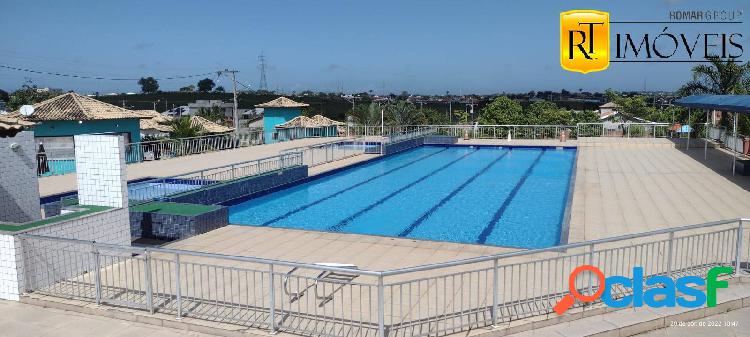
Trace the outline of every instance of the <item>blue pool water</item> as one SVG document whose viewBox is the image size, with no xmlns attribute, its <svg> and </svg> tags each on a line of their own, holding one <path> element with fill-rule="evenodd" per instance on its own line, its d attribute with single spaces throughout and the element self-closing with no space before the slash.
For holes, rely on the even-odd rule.
<svg viewBox="0 0 750 337">
<path fill-rule="evenodd" d="M 548 148 L 444 147 L 423 146 L 244 202 L 230 207 L 230 223 L 237 224 L 340 232 L 528 248 L 537 248 L 553 246 L 559 243 L 576 150 Z"/>
</svg>

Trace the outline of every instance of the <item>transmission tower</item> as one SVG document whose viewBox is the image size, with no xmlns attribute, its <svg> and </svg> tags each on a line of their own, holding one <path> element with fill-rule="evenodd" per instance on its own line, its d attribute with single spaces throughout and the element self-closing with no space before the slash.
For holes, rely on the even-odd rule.
<svg viewBox="0 0 750 337">
<path fill-rule="evenodd" d="M 268 87 L 266 75 L 266 68 L 265 57 L 262 52 L 261 53 L 258 58 L 259 62 L 260 73 L 259 90 L 267 91 Z"/>
</svg>

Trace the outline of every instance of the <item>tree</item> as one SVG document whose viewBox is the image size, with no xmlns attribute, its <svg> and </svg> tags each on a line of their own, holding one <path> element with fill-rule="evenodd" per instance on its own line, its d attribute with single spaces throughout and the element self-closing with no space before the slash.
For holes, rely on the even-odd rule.
<svg viewBox="0 0 750 337">
<path fill-rule="evenodd" d="M 213 122 L 221 122 L 225 117 L 222 111 L 221 107 L 215 105 L 209 108 L 202 107 L 198 109 L 197 115 L 206 119 Z"/>
<path fill-rule="evenodd" d="M 572 113 L 566 109 L 557 107 L 555 103 L 543 100 L 532 103 L 526 110 L 527 124 L 552 125 L 571 125 L 573 120 Z"/>
<path fill-rule="evenodd" d="M 682 95 L 707 94 L 727 95 L 725 94 L 741 94 L 746 93 L 749 88 L 745 85 L 750 82 L 750 63 L 740 64 L 734 59 L 728 59 L 724 61 L 720 58 L 716 56 L 706 57 L 710 64 L 703 64 L 697 65 L 692 68 L 693 79 L 681 87 L 678 92 Z"/>
<path fill-rule="evenodd" d="M 387 119 L 387 123 L 393 125 L 418 125 L 425 124 L 427 120 L 423 113 L 413 104 L 405 100 L 398 100 L 398 101 L 386 103 L 383 107 L 385 115 L 385 119 Z"/>
<path fill-rule="evenodd" d="M 7 106 L 10 111 L 16 110 L 23 105 L 31 105 L 49 99 L 61 93 L 58 91 L 37 91 L 36 85 L 30 84 L 24 84 L 22 88 L 11 93 L 8 100 Z"/>
<path fill-rule="evenodd" d="M 517 102 L 505 96 L 499 96 L 486 106 L 483 108 L 479 117 L 479 123 L 486 125 L 519 124 L 517 125 L 526 124 L 526 119 L 523 114 L 522 106 Z"/>
<path fill-rule="evenodd" d="M 159 88 L 158 81 L 152 77 L 148 77 L 144 78 L 142 77 L 138 82 L 138 83 L 141 87 L 142 94 L 143 93 L 155 93 L 157 92 Z"/>
<path fill-rule="evenodd" d="M 347 114 L 347 116 L 352 118 L 355 123 L 362 125 L 373 125 L 380 124 L 380 106 L 376 103 L 368 103 L 366 104 L 356 104 Z"/>
<path fill-rule="evenodd" d="M 169 124 L 173 130 L 169 135 L 173 138 L 182 138 L 195 137 L 200 135 L 203 131 L 202 127 L 198 125 L 193 125 L 191 120 L 189 116 L 182 116 L 184 117 L 175 118 L 171 120 Z"/>
<path fill-rule="evenodd" d="M 195 90 L 195 85 L 187 85 L 189 86 L 182 87 L 178 90 L 181 92 L 194 92 Z"/>
<path fill-rule="evenodd" d="M 8 101 L 10 97 L 8 93 L 9 92 L 3 91 L 5 90 L 0 89 L 0 100 L 7 102 Z"/>
<path fill-rule="evenodd" d="M 213 89 L 215 85 L 214 81 L 208 78 L 204 78 L 197 83 L 197 87 L 199 92 L 209 92 Z"/>
<path fill-rule="evenodd" d="M 423 108 L 423 114 L 427 120 L 427 124 L 432 125 L 446 125 L 450 124 L 450 120 L 448 116 L 444 113 L 432 108 Z"/>
<path fill-rule="evenodd" d="M 219 86 L 214 89 L 214 92 L 218 92 L 223 93 L 225 92 L 225 90 L 223 86 Z"/>
</svg>

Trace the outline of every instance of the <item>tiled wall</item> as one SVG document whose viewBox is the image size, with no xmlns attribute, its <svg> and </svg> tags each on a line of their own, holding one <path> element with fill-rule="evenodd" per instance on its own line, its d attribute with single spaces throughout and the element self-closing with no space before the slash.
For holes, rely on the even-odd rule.
<svg viewBox="0 0 750 337">
<path fill-rule="evenodd" d="M 228 224 L 228 207 L 221 207 L 216 210 L 193 216 L 140 212 L 130 212 L 131 237 L 134 239 L 144 237 L 164 239 L 182 239 L 205 233 L 224 226 Z"/>
<path fill-rule="evenodd" d="M 127 184 L 125 160 L 125 148 L 123 136 L 115 135 L 75 135 L 75 146 L 76 176 L 77 182 L 79 203 L 86 205 L 96 205 L 114 207 L 127 207 Z"/>
<path fill-rule="evenodd" d="M 384 145 L 384 151 L 383 155 L 389 155 L 407 150 L 413 148 L 423 145 L 425 139 L 424 137 L 420 137 L 414 139 L 403 141 L 397 143 L 389 144 Z"/>
<path fill-rule="evenodd" d="M 282 185 L 308 177 L 308 166 L 299 166 L 269 173 L 220 185 L 215 187 L 207 188 L 173 197 L 169 197 L 166 201 L 209 205 L 222 203 L 234 199 Z"/>
<path fill-rule="evenodd" d="M 424 144 L 427 145 L 443 145 L 456 144 L 457 142 L 457 137 L 452 136 L 436 135 L 429 135 L 424 137 Z"/>
<path fill-rule="evenodd" d="M 91 262 L 89 250 L 76 258 L 74 251 L 82 249 L 81 245 L 38 239 L 29 239 L 23 244 L 18 236 L 11 234 L 0 234 L 0 299 L 17 300 L 26 285 L 24 277 L 29 276 L 35 285 L 46 285 L 59 280 L 76 276 L 91 267 Z M 63 222 L 32 229 L 24 232 L 29 234 L 53 237 L 69 238 L 121 245 L 130 245 L 130 237 L 128 209 L 113 209 L 110 210 Z"/>
<path fill-rule="evenodd" d="M 0 299 L 19 301 L 19 290 L 21 285 L 19 275 L 19 265 L 21 265 L 20 256 L 21 256 L 19 247 L 17 247 L 13 236 L 1 234 L 0 237 Z"/>
<path fill-rule="evenodd" d="M 0 138 L 0 222 L 21 223 L 40 219 L 41 215 L 39 204 L 39 196 L 36 157 L 36 151 L 32 132 L 20 132 L 14 137 Z M 15 144 L 15 149 L 10 148 Z"/>
</svg>

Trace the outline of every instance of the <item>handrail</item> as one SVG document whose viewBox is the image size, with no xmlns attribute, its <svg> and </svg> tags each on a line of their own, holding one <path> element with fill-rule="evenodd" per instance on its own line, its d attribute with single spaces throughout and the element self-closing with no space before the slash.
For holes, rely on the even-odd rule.
<svg viewBox="0 0 750 337">
<path fill-rule="evenodd" d="M 587 246 L 618 241 L 671 233 L 700 228 L 707 228 L 739 222 L 740 224 L 750 221 L 750 217 L 730 219 L 656 230 L 645 232 L 586 241 L 551 247 L 525 250 L 477 257 L 411 267 L 377 271 L 336 267 L 309 263 L 303 263 L 290 261 L 256 257 L 228 255 L 216 253 L 209 253 L 167 248 L 135 247 L 116 245 L 76 239 L 51 237 L 29 234 L 18 234 L 22 238 L 33 238 L 82 244 L 92 244 L 97 247 L 128 251 L 137 253 L 143 252 L 177 254 L 200 257 L 223 259 L 234 261 L 247 262 L 271 265 L 302 268 L 325 271 L 332 271 L 362 275 L 382 277 L 457 266 L 491 261 L 506 258 L 549 252 L 558 251 Z"/>
<path fill-rule="evenodd" d="M 178 178 L 179 177 L 188 175 L 197 174 L 203 172 L 225 168 L 229 168 L 239 166 L 250 163 L 255 162 L 277 158 L 280 158 L 288 156 L 293 155 L 293 153 L 286 153 L 278 155 L 263 157 L 261 158 L 249 160 L 232 164 L 227 164 L 225 165 L 198 170 L 165 177 L 155 178 L 143 181 L 133 184 L 135 186 L 141 184 L 162 180 Z"/>
</svg>

